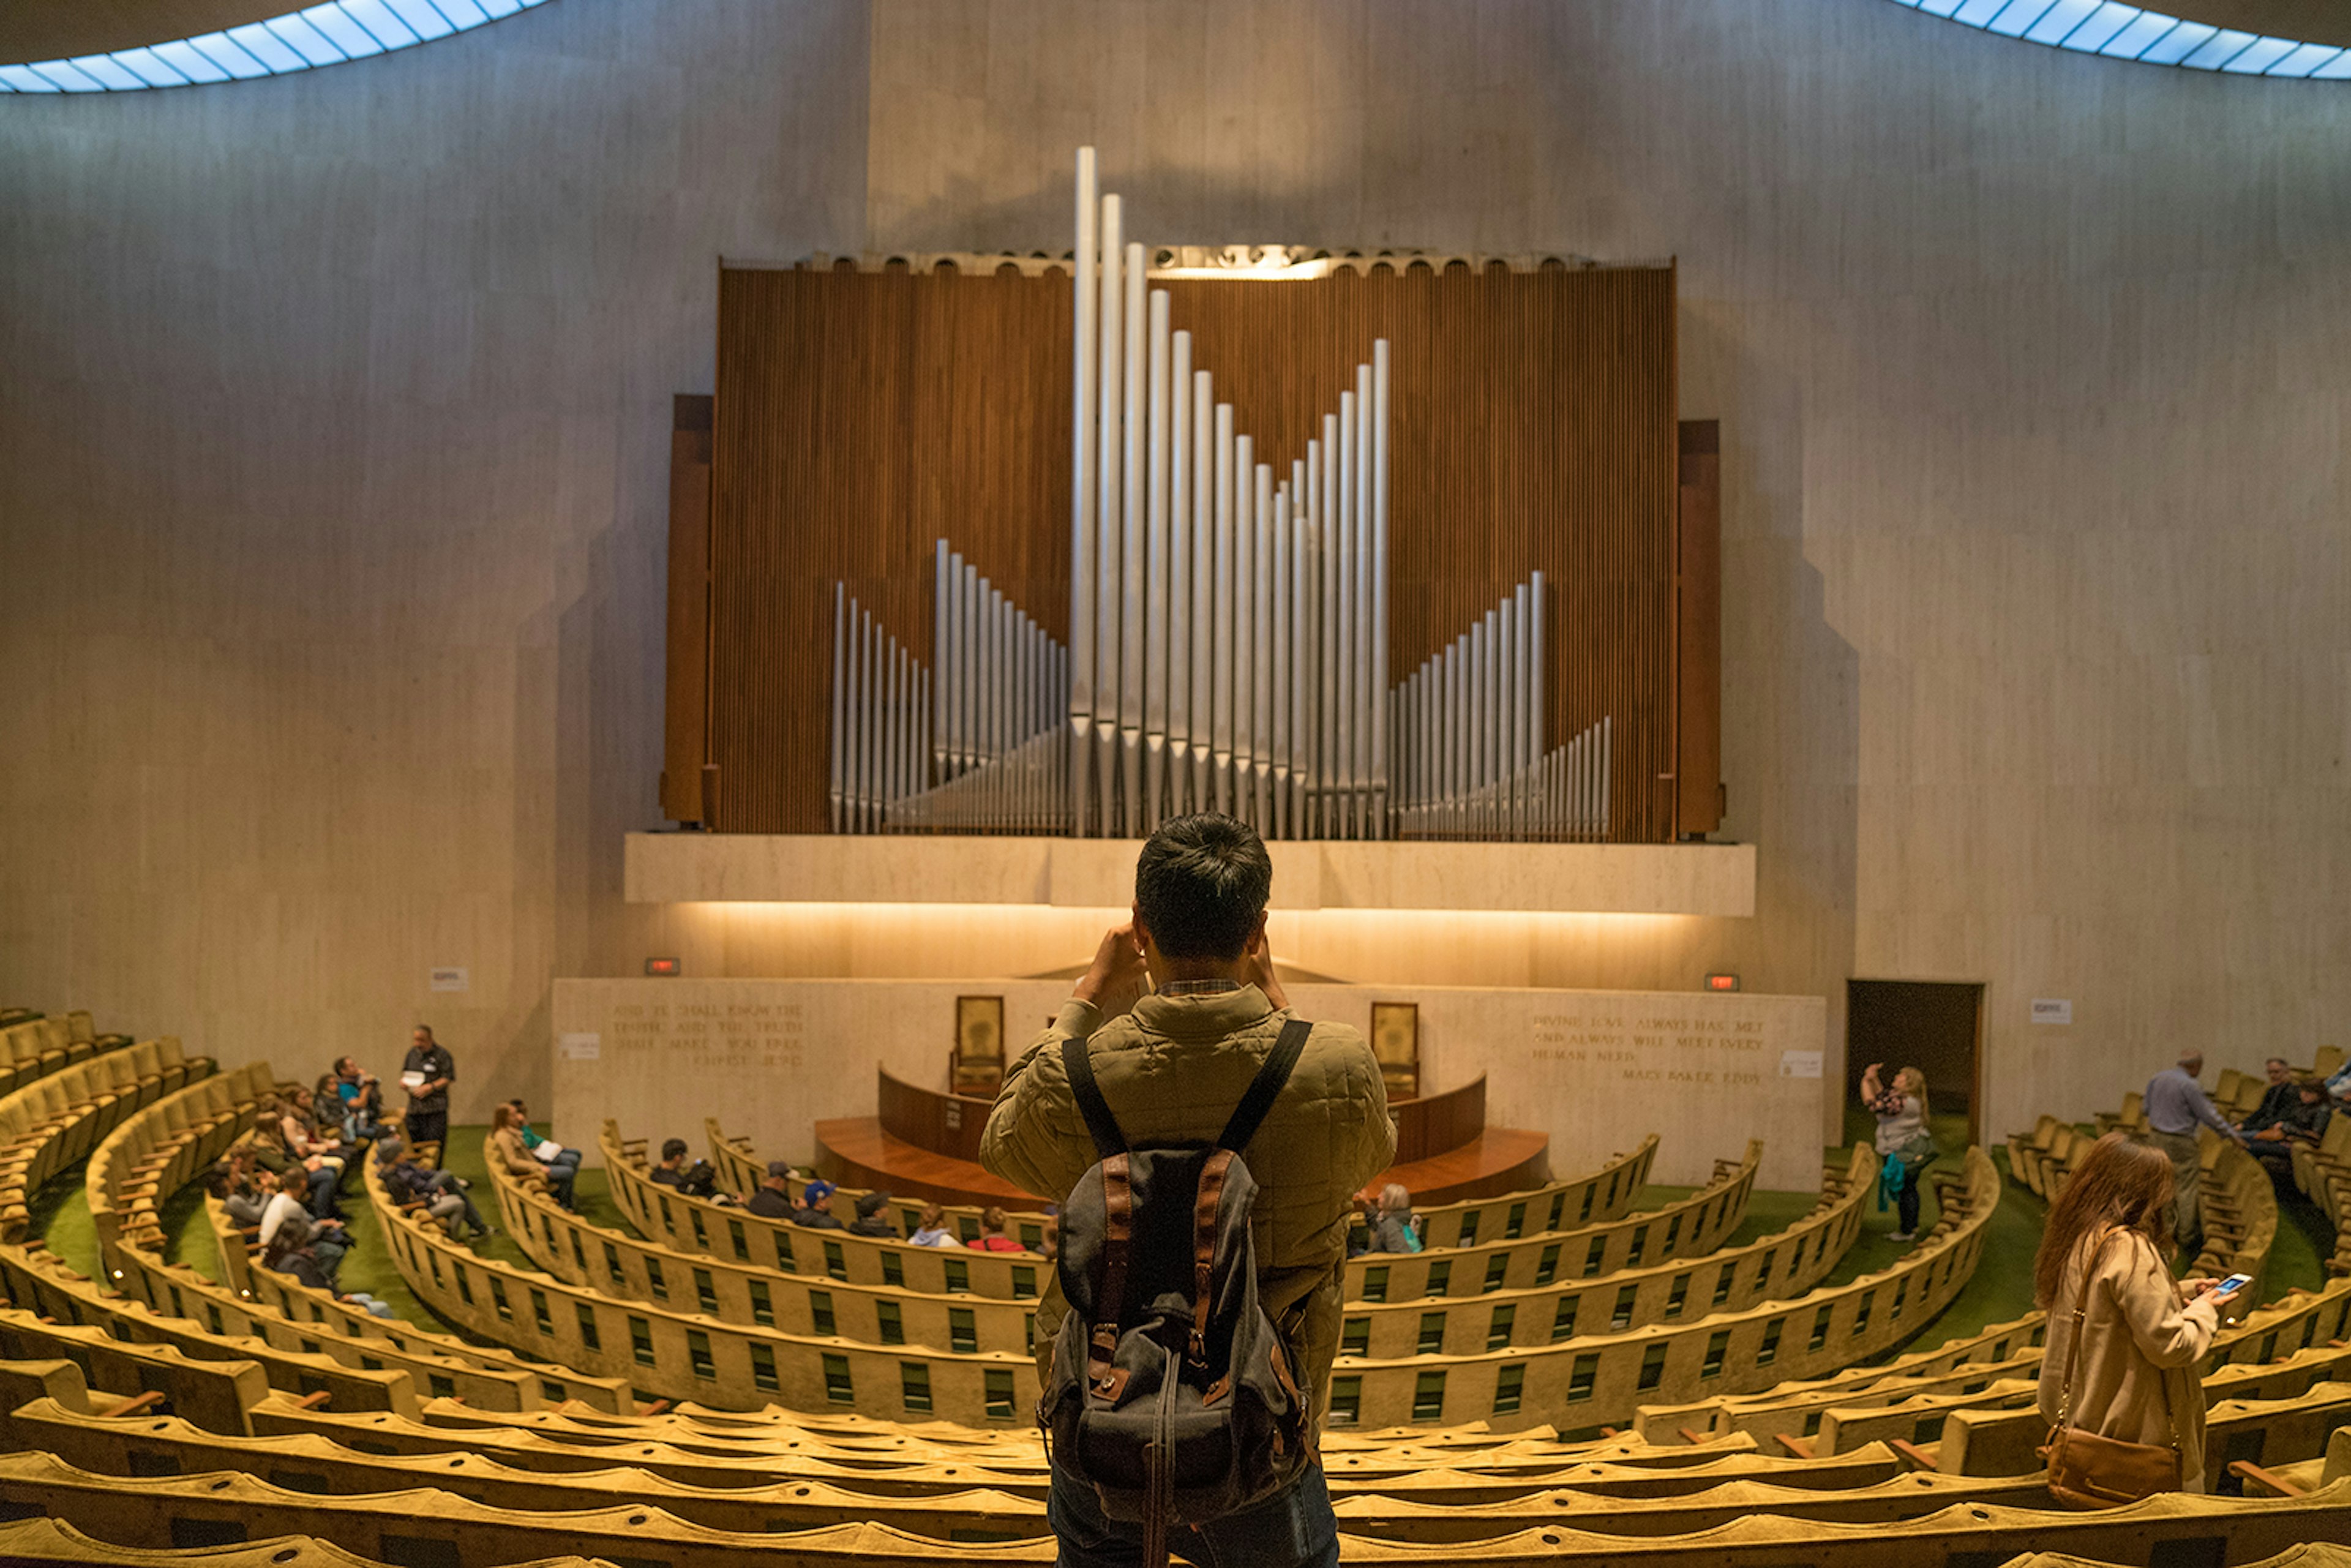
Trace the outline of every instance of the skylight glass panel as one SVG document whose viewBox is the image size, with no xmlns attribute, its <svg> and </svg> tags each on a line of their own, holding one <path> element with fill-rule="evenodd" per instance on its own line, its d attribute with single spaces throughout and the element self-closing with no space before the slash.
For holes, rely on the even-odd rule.
<svg viewBox="0 0 2351 1568">
<path fill-rule="evenodd" d="M 2116 0 L 2104 0 L 2090 16 L 2061 40 L 2064 47 L 2093 52 L 2100 51 L 2124 27 L 2143 14 L 2139 7 L 2120 4 Z"/>
<path fill-rule="evenodd" d="M 2080 24 L 2100 6 L 2101 0 L 2059 0 L 2043 14 L 2022 36 L 2032 41 L 2049 44 L 2064 43 Z"/>
<path fill-rule="evenodd" d="M 477 26 L 490 18 L 471 0 L 434 0 L 435 4 L 447 15 L 453 23 L 461 27 Z"/>
<path fill-rule="evenodd" d="M 384 0 L 385 6 L 394 13 L 422 39 L 427 40 L 447 36 L 455 30 L 449 20 L 428 0 Z"/>
<path fill-rule="evenodd" d="M 407 47 L 422 40 L 419 35 L 381 0 L 340 0 L 342 9 L 386 50 Z"/>
<path fill-rule="evenodd" d="M 192 79 L 185 74 L 164 62 L 152 49 L 142 47 L 116 52 L 112 57 L 126 69 L 139 77 L 142 85 L 152 87 L 185 85 Z"/>
<path fill-rule="evenodd" d="M 1986 25 L 1988 29 L 2010 37 L 2020 37 L 2052 7 L 2053 0 L 2011 0 Z"/>
<path fill-rule="evenodd" d="M 2183 21 L 2137 57 L 2143 62 L 2152 64 L 2178 64 L 2195 53 L 2220 29 L 2210 25 Z"/>
<path fill-rule="evenodd" d="M 300 19 L 317 29 L 347 57 L 360 57 L 382 52 L 384 46 L 355 20 L 339 5 L 329 4 L 314 6 L 298 14 Z"/>
<path fill-rule="evenodd" d="M 2333 46 L 2304 44 L 2294 47 L 2269 68 L 2267 74 L 2279 77 L 2298 78 L 2308 76 L 2343 51 Z"/>
<path fill-rule="evenodd" d="M 147 85 L 141 78 L 109 55 L 78 57 L 66 62 L 106 89 L 116 90 L 139 89 Z"/>
<path fill-rule="evenodd" d="M 315 66 L 340 63 L 350 57 L 298 13 L 270 19 L 261 25 L 298 55 L 306 65 Z"/>
<path fill-rule="evenodd" d="M 2119 57 L 2137 59 L 2148 47 L 2179 26 L 2179 18 L 2152 11 L 2143 13 L 2137 20 L 2121 30 L 2100 52 Z"/>
<path fill-rule="evenodd" d="M 498 19 L 512 15 L 526 4 L 538 5 L 542 0 L 478 0 L 480 7 L 491 19 Z"/>
<path fill-rule="evenodd" d="M 2259 74 L 2264 72 L 2297 47 L 2291 40 L 2273 37 L 2261 37 L 2252 42 L 2220 68 L 2225 71 L 2242 74 Z"/>
<path fill-rule="evenodd" d="M 2179 63 L 2197 68 L 2221 69 L 2256 41 L 2259 35 L 2231 29 L 2220 29 L 2202 46 Z"/>
<path fill-rule="evenodd" d="M 2351 79 L 2351 49 L 2345 49 L 2338 52 L 2335 57 L 2308 73 L 2312 79 Z"/>
<path fill-rule="evenodd" d="M 1928 14 L 1948 18 L 1957 10 L 1963 0 L 1920 0 L 1917 7 Z"/>
<path fill-rule="evenodd" d="M 0 67 L 0 84 L 5 84 L 11 91 L 38 93 L 53 93 L 62 90 L 24 64 Z"/>
<path fill-rule="evenodd" d="M 1985 26 L 2009 4 L 2011 0 L 1964 0 L 1958 10 L 1951 15 L 1951 19 L 1964 24 L 1980 27 Z"/>
<path fill-rule="evenodd" d="M 201 84 L 269 74 L 252 56 L 223 34 L 215 33 L 184 40 L 153 46 L 152 53 L 169 66 L 182 72 L 193 83 Z"/>
<path fill-rule="evenodd" d="M 311 63 L 263 24 L 254 24 L 227 30 L 226 37 L 251 55 L 266 69 L 273 73 L 305 69 Z"/>
<path fill-rule="evenodd" d="M 103 86 L 67 60 L 37 62 L 32 68 L 56 85 L 59 90 L 71 92 L 104 90 Z"/>
</svg>

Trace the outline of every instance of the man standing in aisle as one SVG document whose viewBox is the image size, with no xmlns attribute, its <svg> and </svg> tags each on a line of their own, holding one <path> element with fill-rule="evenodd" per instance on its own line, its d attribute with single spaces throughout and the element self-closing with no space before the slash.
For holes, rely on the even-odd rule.
<svg viewBox="0 0 2351 1568">
<path fill-rule="evenodd" d="M 439 1146 L 444 1142 L 447 1129 L 448 1091 L 455 1075 L 454 1061 L 449 1051 L 436 1041 L 431 1028 L 420 1025 L 413 1030 L 412 1046 L 405 1057 L 401 1082 L 410 1096 L 403 1124 L 410 1147 L 427 1143 Z"/>
<path fill-rule="evenodd" d="M 2200 1171 L 2198 1124 L 2208 1125 L 2223 1136 L 2243 1144 L 2243 1137 L 2213 1106 L 2199 1082 L 2203 1066 L 2201 1051 L 2190 1050 L 2180 1054 L 2176 1066 L 2151 1078 L 2143 1095 L 2143 1106 L 2150 1132 L 2150 1142 L 2171 1160 L 2175 1179 L 2173 1238 L 2184 1259 L 2194 1259 L 2202 1240 L 2198 1197 Z"/>
<path fill-rule="evenodd" d="M 1099 1156 L 1063 1064 L 1062 1040 L 1082 1038 L 1099 1090 L 1129 1146 L 1214 1142 L 1273 1049 L 1291 1014 L 1268 953 L 1264 920 L 1273 867 L 1259 834 L 1235 819 L 1203 813 L 1165 823 L 1139 855 L 1132 924 L 1111 930 L 1055 1021 L 1008 1070 L 984 1134 L 980 1161 L 992 1174 L 1061 1204 Z M 1392 1164 L 1395 1136 L 1378 1062 L 1358 1030 L 1319 1021 L 1243 1157 L 1259 1187 L 1251 1221 L 1260 1304 L 1307 1375 L 1304 1390 L 1319 1424 L 1338 1344 L 1345 1242 L 1354 1192 Z M 1262 1503 L 1202 1524 L 1191 1556 L 1268 1568 L 1337 1563 L 1337 1531 L 1319 1463 Z M 1142 1527 L 1108 1517 L 1089 1487 L 1055 1466 L 1048 1506 L 1064 1564 L 1100 1568 L 1142 1562 Z M 1044 1376 L 1067 1306 L 1056 1278 L 1038 1307 L 1036 1343 Z"/>
</svg>

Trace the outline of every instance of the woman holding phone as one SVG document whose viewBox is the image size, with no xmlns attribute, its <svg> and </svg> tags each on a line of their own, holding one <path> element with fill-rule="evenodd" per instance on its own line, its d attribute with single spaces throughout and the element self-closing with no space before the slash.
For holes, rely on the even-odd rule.
<svg viewBox="0 0 2351 1568">
<path fill-rule="evenodd" d="M 2050 1314 L 2039 1389 L 2039 1408 L 2052 1425 L 2050 1457 L 2053 1488 L 2067 1471 L 2061 1495 L 2079 1507 L 2116 1506 L 2158 1490 L 2204 1490 L 2205 1398 L 2195 1369 L 2237 1293 L 2231 1281 L 2174 1281 L 2164 1262 L 2173 1192 L 2171 1165 L 2164 1154 L 2117 1131 L 2102 1137 L 2073 1173 L 2051 1212 L 2035 1263 L 2036 1300 Z"/>
</svg>

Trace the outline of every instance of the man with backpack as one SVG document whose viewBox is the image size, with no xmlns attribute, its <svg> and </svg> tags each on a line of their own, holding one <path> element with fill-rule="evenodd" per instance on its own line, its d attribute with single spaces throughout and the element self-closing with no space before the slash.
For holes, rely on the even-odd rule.
<svg viewBox="0 0 2351 1568">
<path fill-rule="evenodd" d="M 1272 865 L 1259 834 L 1233 819 L 1203 813 L 1163 825 L 1140 853 L 1132 925 L 1111 930 L 1054 1023 L 1008 1070 L 984 1134 L 980 1160 L 990 1172 L 1061 1207 L 1058 1271 L 1037 1312 L 1044 1426 L 1054 1458 L 1049 1518 L 1071 1568 L 1163 1563 L 1169 1550 L 1196 1562 L 1280 1568 L 1337 1563 L 1337 1530 L 1312 1441 L 1337 1348 L 1346 1240 L 1354 1192 L 1392 1164 L 1395 1137 L 1378 1061 L 1355 1029 L 1292 1019 L 1266 947 L 1265 917 Z"/>
</svg>

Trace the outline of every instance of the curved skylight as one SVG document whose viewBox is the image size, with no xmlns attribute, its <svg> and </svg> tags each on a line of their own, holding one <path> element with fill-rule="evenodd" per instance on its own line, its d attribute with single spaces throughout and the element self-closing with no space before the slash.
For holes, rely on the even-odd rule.
<svg viewBox="0 0 2351 1568">
<path fill-rule="evenodd" d="M 2351 79 L 2351 49 L 2331 45 L 2312 44 L 2189 21 L 2150 9 L 2104 0 L 1893 0 L 1896 4 L 1965 25 L 2050 46 L 2122 59 L 2239 74 L 2302 78 Z"/>
<path fill-rule="evenodd" d="M 323 4 L 241 26 L 176 41 L 66 59 L 0 66 L 0 94 L 123 91 L 284 75 L 378 55 L 484 26 L 547 0 L 331 0 Z"/>
</svg>

